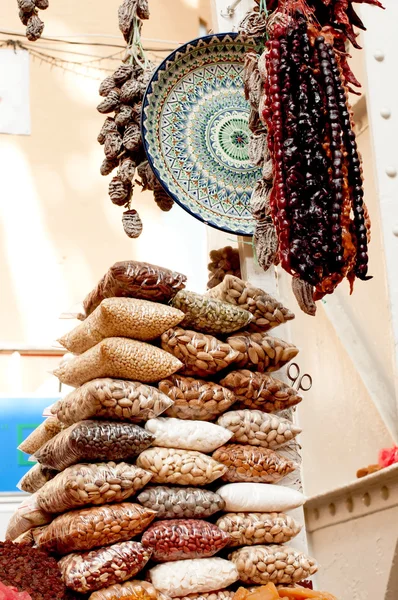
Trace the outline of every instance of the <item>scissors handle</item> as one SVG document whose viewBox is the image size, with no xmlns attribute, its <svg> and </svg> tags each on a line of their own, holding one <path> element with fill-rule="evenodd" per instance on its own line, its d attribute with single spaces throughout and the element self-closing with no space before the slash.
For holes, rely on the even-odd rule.
<svg viewBox="0 0 398 600">
<path fill-rule="evenodd" d="M 292 362 L 289 366 L 287 372 L 288 377 L 292 382 L 293 386 L 299 378 L 300 376 L 300 369 L 298 365 L 299 364 Z"/>
<path fill-rule="evenodd" d="M 308 391 L 312 386 L 312 378 L 309 374 L 305 374 L 302 376 L 300 376 L 301 371 L 297 363 L 291 363 L 288 368 L 287 373 L 288 377 L 292 383 L 292 387 L 299 391 L 299 390 L 304 391 Z"/>
<path fill-rule="evenodd" d="M 304 391 L 308 391 L 311 389 L 312 385 L 312 377 L 308 374 L 304 374 L 300 379 L 298 389 Z M 307 383 L 307 385 L 303 384 L 304 381 L 308 382 Z"/>
</svg>

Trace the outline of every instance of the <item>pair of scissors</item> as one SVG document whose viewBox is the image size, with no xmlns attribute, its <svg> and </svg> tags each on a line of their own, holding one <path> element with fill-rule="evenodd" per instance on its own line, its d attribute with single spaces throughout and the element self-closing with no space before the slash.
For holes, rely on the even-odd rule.
<svg viewBox="0 0 398 600">
<path fill-rule="evenodd" d="M 299 367 L 297 363 L 291 363 L 287 370 L 287 375 L 290 381 L 292 382 L 291 387 L 297 391 L 309 391 L 312 386 L 312 377 L 308 374 L 304 374 L 301 376 L 301 372 Z"/>
</svg>

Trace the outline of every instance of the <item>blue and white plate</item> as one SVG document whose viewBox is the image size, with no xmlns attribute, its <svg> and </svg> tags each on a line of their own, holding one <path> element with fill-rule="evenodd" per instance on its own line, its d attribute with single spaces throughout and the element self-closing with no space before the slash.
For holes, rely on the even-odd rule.
<svg viewBox="0 0 398 600">
<path fill-rule="evenodd" d="M 249 205 L 251 194 L 256 181 L 261 178 L 261 170 L 251 165 L 248 154 L 250 107 L 244 96 L 243 75 L 245 52 L 251 47 L 235 33 L 228 33 L 203 37 L 188 43 L 176 50 L 159 66 L 149 85 L 144 99 L 142 128 L 144 143 L 148 159 L 159 180 L 169 195 L 181 206 L 196 218 L 218 229 L 241 235 L 253 235 L 254 224 Z"/>
</svg>

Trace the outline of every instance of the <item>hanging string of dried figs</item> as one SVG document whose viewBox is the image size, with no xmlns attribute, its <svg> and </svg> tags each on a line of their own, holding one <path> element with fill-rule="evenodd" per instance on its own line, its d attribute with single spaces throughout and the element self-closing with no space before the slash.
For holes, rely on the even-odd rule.
<svg viewBox="0 0 398 600">
<path fill-rule="evenodd" d="M 141 32 L 143 20 L 150 18 L 148 0 L 124 0 L 118 11 L 119 27 L 127 43 L 125 59 L 112 75 L 105 78 L 99 87 L 99 94 L 105 99 L 96 107 L 100 113 L 108 115 L 98 136 L 98 141 L 104 148 L 105 157 L 100 170 L 102 175 L 107 176 L 117 168 L 117 172 L 110 182 L 108 192 L 112 202 L 127 209 L 123 214 L 122 221 L 125 233 L 132 238 L 138 238 L 143 228 L 141 219 L 137 211 L 130 206 L 136 181 L 144 189 L 149 189 L 154 191 L 156 201 L 162 210 L 170 210 L 173 202 L 163 190 L 146 160 L 141 134 L 140 123 L 144 93 L 152 75 L 154 67 L 147 59 L 141 43 Z M 135 180 L 136 174 L 141 180 Z"/>
<path fill-rule="evenodd" d="M 19 11 L 19 17 L 23 25 L 26 26 L 26 36 L 29 41 L 37 41 L 41 36 L 44 29 L 44 23 L 39 16 L 39 10 L 44 10 L 48 8 L 49 4 L 49 0 L 17 0 Z"/>
</svg>

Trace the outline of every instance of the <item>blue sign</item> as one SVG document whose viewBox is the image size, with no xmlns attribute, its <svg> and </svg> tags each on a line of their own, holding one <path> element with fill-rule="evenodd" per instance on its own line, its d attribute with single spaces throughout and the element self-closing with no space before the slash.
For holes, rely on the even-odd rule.
<svg viewBox="0 0 398 600">
<path fill-rule="evenodd" d="M 18 491 L 16 485 L 21 478 L 35 463 L 28 461 L 29 455 L 28 455 L 16 449 L 28 435 L 39 425 L 43 422 L 43 410 L 53 404 L 59 398 L 34 398 L 30 397 L 20 398 L 0 398 L 0 446 L 1 450 L 0 469 L 0 492 L 13 492 Z"/>
</svg>

